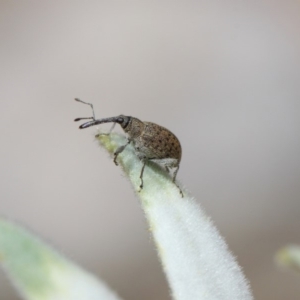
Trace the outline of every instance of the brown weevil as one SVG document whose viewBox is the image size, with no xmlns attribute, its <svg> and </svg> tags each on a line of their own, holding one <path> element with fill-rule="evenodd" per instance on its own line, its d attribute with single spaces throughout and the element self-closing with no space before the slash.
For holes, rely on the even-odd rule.
<svg viewBox="0 0 300 300">
<path fill-rule="evenodd" d="M 117 148 L 114 154 L 114 163 L 118 166 L 117 159 L 118 155 L 125 149 L 128 144 L 132 143 L 136 154 L 143 164 L 140 175 L 140 191 L 143 187 L 143 177 L 144 169 L 148 161 L 152 161 L 161 165 L 170 173 L 170 169 L 173 169 L 172 177 L 172 181 L 176 184 L 175 181 L 181 159 L 182 152 L 180 143 L 176 136 L 166 128 L 151 122 L 144 122 L 134 117 L 121 115 L 114 117 L 100 119 L 96 119 L 94 113 L 93 104 L 85 102 L 75 97 L 76 101 L 92 106 L 93 117 L 81 118 L 77 118 L 73 121 L 77 121 L 89 119 L 93 120 L 78 126 L 82 129 L 92 126 L 104 123 L 114 123 L 109 133 L 110 133 L 117 122 L 122 128 L 127 135 L 128 139 L 126 144 Z M 183 193 L 177 184 L 178 188 L 183 198 Z"/>
</svg>

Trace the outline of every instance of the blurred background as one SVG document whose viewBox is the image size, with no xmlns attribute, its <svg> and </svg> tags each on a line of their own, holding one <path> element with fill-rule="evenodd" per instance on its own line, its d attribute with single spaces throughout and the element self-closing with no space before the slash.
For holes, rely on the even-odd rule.
<svg viewBox="0 0 300 300">
<path fill-rule="evenodd" d="M 113 1 L 109 0 L 93 1 L 2 1 L 0 3 L 0 100 L 0 177 L 1 183 L 0 214 L 18 222 L 33 230 L 80 265 L 103 279 L 126 300 L 170 300 L 168 287 L 156 255 L 143 213 L 130 185 L 108 156 L 94 141 L 95 127 L 80 131 L 72 119 L 91 115 L 90 108 L 73 100 L 75 96 L 94 104 L 97 118 L 125 114 L 165 126 L 177 135 L 183 147 L 183 157 L 178 177 L 204 207 L 222 233 L 251 283 L 256 300 L 300 299 L 300 277 L 293 273 L 280 270 L 274 264 L 273 257 L 278 248 L 288 243 L 300 243 L 300 120 L 300 69 L 299 0 L 210 1 L 177 0 Z M 15 300 L 19 298 L 4 275 L 0 273 L 1 300 Z"/>
</svg>

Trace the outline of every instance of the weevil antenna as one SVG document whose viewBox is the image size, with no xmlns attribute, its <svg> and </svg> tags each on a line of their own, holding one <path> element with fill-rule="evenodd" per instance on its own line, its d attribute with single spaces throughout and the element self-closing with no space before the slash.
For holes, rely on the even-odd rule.
<svg viewBox="0 0 300 300">
<path fill-rule="evenodd" d="M 77 118 L 73 121 L 78 121 L 88 119 L 93 119 L 91 120 L 95 121 L 95 115 L 93 105 L 92 103 L 88 103 L 79 99 L 80 98 L 75 98 L 74 100 L 90 106 L 91 107 L 93 116 L 92 117 L 78 118 Z"/>
</svg>

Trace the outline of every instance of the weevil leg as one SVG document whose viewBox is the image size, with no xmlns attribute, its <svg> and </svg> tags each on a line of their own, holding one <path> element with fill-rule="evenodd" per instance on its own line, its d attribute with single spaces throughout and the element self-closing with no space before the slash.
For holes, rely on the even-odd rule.
<svg viewBox="0 0 300 300">
<path fill-rule="evenodd" d="M 179 190 L 182 197 L 183 199 L 184 196 L 182 191 L 178 185 L 176 184 L 175 179 L 176 181 L 176 176 L 178 172 L 179 168 L 179 164 L 174 172 L 173 177 L 173 179 L 172 180 L 175 185 L 176 185 Z"/>
<path fill-rule="evenodd" d="M 140 175 L 141 185 L 140 183 L 140 188 L 139 192 L 142 190 L 143 186 L 143 175 L 144 171 L 147 161 L 148 160 L 144 159 L 142 160 L 143 164 Z"/>
<path fill-rule="evenodd" d="M 118 148 L 117 149 L 114 153 L 114 162 L 117 166 L 118 165 L 117 160 L 116 162 L 117 157 L 127 146 L 131 141 L 132 140 L 128 140 L 126 144 L 122 146 L 121 146 Z"/>
<path fill-rule="evenodd" d="M 175 183 L 176 187 L 178 188 L 182 198 L 184 197 L 184 195 L 182 191 L 179 186 Z"/>
<path fill-rule="evenodd" d="M 111 133 L 113 130 L 116 124 L 116 123 L 115 121 L 110 129 L 108 134 L 112 134 Z"/>
<path fill-rule="evenodd" d="M 103 135 L 107 136 L 110 135 L 116 124 L 116 122 L 114 122 L 108 133 L 102 133 L 95 136 L 97 137 L 99 135 Z"/>
<path fill-rule="evenodd" d="M 179 169 L 179 165 L 178 165 L 175 171 L 174 171 L 172 180 L 175 184 L 176 177 Z"/>
</svg>

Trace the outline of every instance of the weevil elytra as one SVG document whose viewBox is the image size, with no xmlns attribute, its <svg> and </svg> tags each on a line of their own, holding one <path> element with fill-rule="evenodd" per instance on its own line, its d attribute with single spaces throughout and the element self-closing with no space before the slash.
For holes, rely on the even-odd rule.
<svg viewBox="0 0 300 300">
<path fill-rule="evenodd" d="M 180 143 L 176 136 L 166 128 L 151 122 L 144 122 L 134 117 L 121 115 L 114 117 L 100 119 L 96 119 L 94 113 L 93 104 L 85 102 L 77 98 L 74 99 L 77 101 L 91 106 L 93 115 L 93 117 L 77 118 L 73 121 L 77 121 L 91 119 L 92 121 L 87 122 L 79 126 L 80 130 L 92 126 L 105 123 L 114 123 L 109 133 L 110 133 L 117 122 L 122 128 L 127 135 L 128 139 L 126 144 L 117 148 L 114 154 L 114 163 L 118 166 L 117 159 L 118 155 L 132 142 L 137 156 L 143 164 L 140 175 L 140 191 L 143 187 L 143 175 L 145 167 L 148 161 L 152 161 L 161 165 L 170 173 L 170 169 L 173 169 L 172 180 L 176 185 L 175 181 L 181 159 L 182 152 Z M 177 186 L 180 192 L 183 198 L 183 194 L 178 185 Z"/>
</svg>

